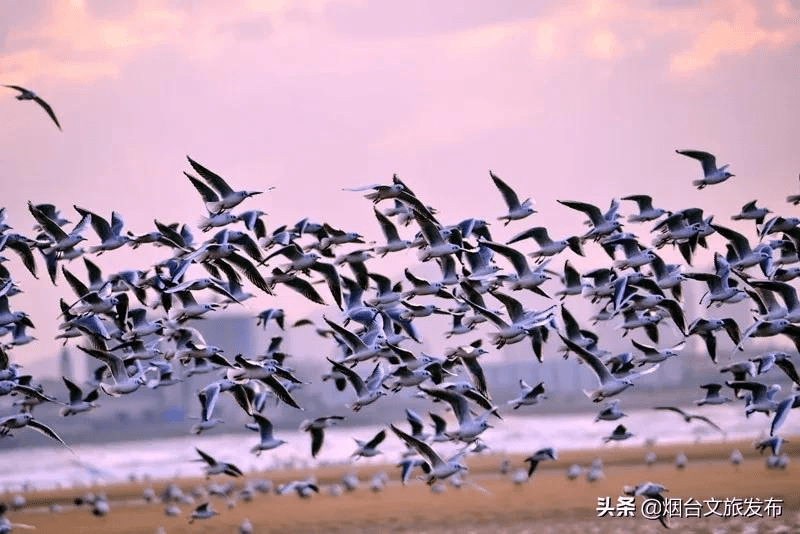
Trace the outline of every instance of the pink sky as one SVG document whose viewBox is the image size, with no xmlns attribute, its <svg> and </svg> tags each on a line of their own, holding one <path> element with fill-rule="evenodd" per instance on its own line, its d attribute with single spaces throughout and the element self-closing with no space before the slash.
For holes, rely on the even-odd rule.
<svg viewBox="0 0 800 534">
<path fill-rule="evenodd" d="M 526 197 L 535 197 L 540 213 L 512 227 L 514 231 L 544 223 L 557 235 L 581 232 L 581 216 L 555 203 L 556 199 L 586 200 L 605 207 L 612 197 L 649 192 L 658 205 L 672 210 L 696 205 L 720 214 L 721 224 L 744 203 L 755 198 L 775 211 L 792 212 L 783 197 L 798 192 L 800 121 L 798 63 L 800 8 L 797 1 L 513 1 L 492 3 L 460 0 L 395 2 L 254 0 L 237 2 L 80 0 L 18 3 L 0 16 L 0 83 L 27 86 L 51 103 L 64 129 L 61 133 L 34 104 L 16 102 L 10 89 L 0 100 L 0 178 L 11 225 L 27 235 L 32 222 L 25 202 L 52 202 L 75 220 L 72 203 L 108 216 L 113 208 L 123 214 L 128 228 L 139 234 L 152 229 L 152 220 L 195 222 L 204 212 L 199 198 L 184 176 L 187 154 L 222 174 L 238 189 L 273 190 L 245 205 L 269 212 L 268 229 L 306 217 L 380 236 L 368 202 L 356 193 L 342 192 L 342 187 L 388 181 L 396 171 L 423 200 L 438 207 L 447 223 L 473 215 L 494 220 L 505 209 L 487 174 L 490 167 Z M 71 296 L 63 282 L 56 292 L 17 269 L 25 295 L 13 302 L 31 313 L 42 341 L 17 350 L 22 359 L 52 360 L 57 295 Z M 697 193 L 689 183 L 700 173 L 698 164 L 673 152 L 677 147 L 712 151 L 737 174 L 729 182 Z M 110 269 L 124 268 L 133 256 L 121 254 L 100 263 Z M 163 256 L 160 252 L 135 257 L 136 267 Z M 263 300 L 253 311 L 276 303 Z"/>
</svg>

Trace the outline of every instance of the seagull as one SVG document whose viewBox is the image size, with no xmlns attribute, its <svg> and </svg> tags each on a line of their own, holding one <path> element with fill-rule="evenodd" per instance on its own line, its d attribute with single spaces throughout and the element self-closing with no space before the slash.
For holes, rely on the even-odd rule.
<svg viewBox="0 0 800 534">
<path fill-rule="evenodd" d="M 253 417 L 256 423 L 256 428 L 260 434 L 260 442 L 249 451 L 254 453 L 258 456 L 263 451 L 270 450 L 288 442 L 281 439 L 274 438 L 273 433 L 273 425 L 267 418 L 258 413 L 253 413 Z"/>
<path fill-rule="evenodd" d="M 779 403 L 774 398 L 780 390 L 780 385 L 774 384 L 769 387 L 759 382 L 749 381 L 729 381 L 725 384 L 737 391 L 744 389 L 748 391 L 746 395 L 745 414 L 748 418 L 752 412 L 760 412 L 764 413 L 768 416 L 773 411 L 777 410 Z"/>
<path fill-rule="evenodd" d="M 472 416 L 467 399 L 464 395 L 444 388 L 425 388 L 420 386 L 420 390 L 435 399 L 444 400 L 450 404 L 457 419 L 459 425 L 458 430 L 446 433 L 450 439 L 463 441 L 469 443 L 475 441 L 479 435 L 492 426 L 486 421 L 489 415 L 497 412 L 497 408 L 493 407 L 487 410 L 482 414 L 476 417 Z"/>
<path fill-rule="evenodd" d="M 517 409 L 521 406 L 525 406 L 537 404 L 541 396 L 542 399 L 545 391 L 544 382 L 540 382 L 535 386 L 529 386 L 523 379 L 519 379 L 519 384 L 521 392 L 519 397 L 508 401 L 508 405 L 512 405 L 513 409 Z"/>
<path fill-rule="evenodd" d="M 702 399 L 694 401 L 697 406 L 710 405 L 719 405 L 731 402 L 731 399 L 720 395 L 720 393 L 722 386 L 721 384 L 710 383 L 699 386 L 701 388 L 706 390 L 706 396 Z"/>
<path fill-rule="evenodd" d="M 528 198 L 521 203 L 515 191 L 511 188 L 502 180 L 498 177 L 490 170 L 489 173 L 495 185 L 501 193 L 508 208 L 508 212 L 505 216 L 498 217 L 498 220 L 505 220 L 504 225 L 508 225 L 513 220 L 519 220 L 537 212 L 534 208 L 532 199 Z"/>
<path fill-rule="evenodd" d="M 532 258 L 541 258 L 547 256 L 553 256 L 559 253 L 568 247 L 575 253 L 581 256 L 584 255 L 580 240 L 578 236 L 572 236 L 566 239 L 553 241 L 549 236 L 548 231 L 545 227 L 534 227 L 520 233 L 511 238 L 507 243 L 509 245 L 524 239 L 531 238 L 539 245 L 540 249 L 529 254 Z"/>
<path fill-rule="evenodd" d="M 768 448 L 772 451 L 772 455 L 775 456 L 781 455 L 780 454 L 782 446 L 786 441 L 781 437 L 777 436 L 773 436 L 765 439 L 755 443 L 755 448 L 760 452 L 758 453 L 763 454 L 764 450 Z"/>
<path fill-rule="evenodd" d="M 187 173 L 184 173 L 190 180 L 202 197 L 206 208 L 211 215 L 219 214 L 226 210 L 234 207 L 241 203 L 244 199 L 263 193 L 259 191 L 234 191 L 223 178 L 198 163 L 188 156 L 186 157 L 192 167 L 206 183 L 205 184 Z M 234 221 L 238 220 L 238 216 L 234 216 Z"/>
<path fill-rule="evenodd" d="M 620 419 L 622 417 L 626 416 L 619 407 L 620 403 L 619 399 L 613 399 L 604 405 L 604 406 L 595 418 L 595 422 L 601 420 L 612 421 Z"/>
<path fill-rule="evenodd" d="M 754 220 L 759 225 L 763 224 L 764 218 L 772 211 L 766 208 L 758 208 L 756 205 L 756 199 L 743 205 L 739 213 L 731 216 L 731 220 Z"/>
<path fill-rule="evenodd" d="M 406 458 L 396 465 L 401 468 L 401 484 L 406 485 L 411 473 L 415 467 L 422 467 L 423 465 L 427 465 L 424 459 L 420 458 Z"/>
<path fill-rule="evenodd" d="M 397 436 L 409 446 L 415 449 L 427 462 L 421 466 L 427 475 L 426 481 L 429 486 L 434 484 L 436 481 L 445 479 L 468 469 L 461 461 L 467 449 L 466 447 L 462 448 L 459 452 L 447 460 L 442 459 L 428 444 L 413 437 L 407 434 L 390 423 L 390 427 Z"/>
<path fill-rule="evenodd" d="M 356 459 L 359 457 L 371 457 L 383 453 L 377 449 L 378 445 L 385 439 L 386 433 L 384 429 L 381 429 L 372 439 L 367 442 L 362 441 L 354 438 L 358 446 L 356 451 L 350 457 Z"/>
<path fill-rule="evenodd" d="M 283 330 L 285 317 L 284 310 L 281 308 L 268 308 L 259 313 L 257 317 L 257 322 L 256 326 L 261 326 L 265 330 L 269 321 L 274 320 L 281 330 Z"/>
<path fill-rule="evenodd" d="M 434 443 L 443 442 L 449 441 L 450 439 L 447 434 L 446 427 L 446 422 L 444 418 L 437 414 L 429 412 L 428 414 L 433 422 L 434 430 L 434 434 L 431 439 Z"/>
<path fill-rule="evenodd" d="M 658 406 L 653 408 L 656 410 L 663 410 L 672 411 L 681 415 L 686 423 L 688 423 L 695 419 L 702 421 L 706 423 L 715 429 L 724 434 L 726 433 L 715 423 L 705 416 L 687 413 L 679 408 L 671 406 Z"/>
<path fill-rule="evenodd" d="M 215 458 L 195 447 L 195 449 L 201 458 L 196 461 L 203 461 L 208 465 L 205 467 L 206 477 L 209 478 L 213 475 L 220 474 L 225 474 L 234 477 L 244 476 L 243 475 L 242 471 L 234 465 L 229 463 L 217 461 Z"/>
<path fill-rule="evenodd" d="M 626 429 L 625 425 L 619 424 L 613 431 L 610 435 L 603 438 L 605 443 L 607 443 L 610 441 L 621 441 L 629 438 L 634 435 Z"/>
<path fill-rule="evenodd" d="M 639 214 L 632 214 L 628 216 L 628 222 L 639 222 L 652 221 L 665 214 L 669 214 L 669 211 L 659 208 L 654 208 L 652 202 L 652 197 L 648 195 L 632 195 L 621 198 L 621 200 L 630 200 L 636 202 L 639 210 Z"/>
<path fill-rule="evenodd" d="M 413 211 L 415 219 L 421 230 L 424 240 L 424 244 L 418 254 L 419 260 L 425 262 L 433 258 L 445 257 L 466 250 L 458 243 L 453 241 L 457 235 L 460 239 L 460 233 L 457 229 L 452 232 L 447 241 L 443 236 L 438 224 L 415 209 Z"/>
<path fill-rule="evenodd" d="M 311 435 L 311 450 L 312 458 L 316 458 L 322 446 L 324 439 L 324 429 L 335 424 L 336 421 L 344 420 L 343 416 L 334 415 L 330 416 L 319 417 L 313 420 L 305 420 L 301 423 L 300 430 L 309 432 Z"/>
<path fill-rule="evenodd" d="M 379 361 L 376 365 L 369 377 L 365 381 L 353 370 L 328 358 L 326 359 L 333 365 L 334 369 L 347 377 L 354 389 L 357 395 L 356 400 L 349 406 L 353 411 L 357 412 L 363 407 L 376 401 L 381 397 L 388 394 L 382 389 L 383 381 L 385 376 Z"/>
<path fill-rule="evenodd" d="M 597 239 L 608 235 L 619 230 L 621 226 L 616 216 L 616 211 L 613 204 L 610 213 L 603 214 L 598 207 L 591 204 L 581 202 L 556 200 L 561 204 L 573 209 L 584 212 L 589 217 L 589 221 L 592 229 L 582 236 L 582 241 L 591 238 Z"/>
<path fill-rule="evenodd" d="M 599 387 L 592 391 L 584 390 L 584 393 L 594 402 L 600 402 L 605 399 L 618 394 L 628 388 L 633 386 L 632 380 L 641 376 L 654 372 L 660 365 L 656 364 L 643 371 L 629 374 L 619 378 L 614 376 L 596 354 L 573 342 L 559 333 L 559 335 L 570 350 L 574 352 L 586 363 L 590 366 L 597 376 Z"/>
<path fill-rule="evenodd" d="M 106 350 L 88 349 L 79 345 L 78 348 L 87 354 L 104 362 L 111 372 L 113 380 L 113 384 L 105 383 L 100 383 L 99 387 L 109 396 L 116 397 L 134 392 L 143 385 L 145 380 L 144 376 L 143 369 L 132 376 L 128 375 L 127 368 L 122 358 Z"/>
<path fill-rule="evenodd" d="M 192 512 L 189 520 L 189 524 L 193 523 L 195 519 L 207 519 L 214 516 L 219 514 L 212 508 L 211 503 L 207 502 L 200 505 Z"/>
<path fill-rule="evenodd" d="M 33 100 L 43 108 L 57 126 L 60 131 L 61 127 L 51 106 L 34 92 L 25 88 L 15 85 L 5 85 L 3 86 L 18 91 L 19 93 L 15 98 L 20 101 L 27 100 Z"/>
<path fill-rule="evenodd" d="M 796 194 L 794 194 L 786 197 L 786 202 L 790 203 L 795 206 L 797 206 L 800 202 L 800 195 Z M 800 178 L 800 175 L 797 177 Z"/>
<path fill-rule="evenodd" d="M 557 456 L 556 451 L 552 447 L 548 447 L 539 450 L 532 455 L 524 459 L 524 461 L 529 463 L 527 474 L 527 478 L 530 478 L 540 461 L 549 460 L 556 460 Z"/>
<path fill-rule="evenodd" d="M 487 241 L 479 241 L 480 244 L 507 258 L 511 263 L 516 273 L 515 275 L 504 275 L 503 280 L 508 283 L 512 290 L 528 289 L 538 293 L 538 286 L 550 278 L 544 271 L 547 263 L 543 263 L 537 268 L 532 270 L 528 264 L 523 254 L 511 247 L 498 243 Z"/>
<path fill-rule="evenodd" d="M 634 497 L 639 496 L 645 497 L 649 500 L 659 501 L 660 505 L 658 519 L 664 528 L 670 528 L 670 513 L 666 504 L 666 500 L 662 494 L 663 492 L 668 491 L 663 485 L 651 482 L 646 482 L 633 486 L 623 486 L 623 494 Z M 649 518 L 655 519 L 653 516 Z"/>
<path fill-rule="evenodd" d="M 95 402 L 98 398 L 98 389 L 95 388 L 84 396 L 80 387 L 70 380 L 62 376 L 62 379 L 69 390 L 70 402 L 60 410 L 60 415 L 65 416 L 74 415 L 79 413 L 86 412 L 98 406 Z"/>
<path fill-rule="evenodd" d="M 55 252 L 59 252 L 64 253 L 71 250 L 82 241 L 87 239 L 81 235 L 88 227 L 91 223 L 91 216 L 87 215 L 82 217 L 80 221 L 73 227 L 72 231 L 68 233 L 55 221 L 44 212 L 40 206 L 28 201 L 28 207 L 30 212 L 39 224 L 49 241 L 42 250 L 46 253 Z"/>
<path fill-rule="evenodd" d="M 643 356 L 636 358 L 636 363 L 640 366 L 646 363 L 659 363 L 671 357 L 678 356 L 680 351 L 686 343 L 682 341 L 670 348 L 661 349 L 640 343 L 636 340 L 632 340 L 632 344 L 643 353 Z"/>
<path fill-rule="evenodd" d="M 124 222 L 119 214 L 115 211 L 112 212 L 110 223 L 99 215 L 74 205 L 74 209 L 83 217 L 89 216 L 93 228 L 101 240 L 100 245 L 89 248 L 89 252 L 101 254 L 106 251 L 117 249 L 130 242 L 130 238 L 122 233 Z"/>
<path fill-rule="evenodd" d="M 796 394 L 785 399 L 780 402 L 775 410 L 775 415 L 771 424 L 770 431 L 770 436 L 773 436 L 778 429 L 783 425 L 790 410 L 796 408 L 800 407 L 800 393 L 796 393 Z"/>
<path fill-rule="evenodd" d="M 411 428 L 411 435 L 417 439 L 425 442 L 430 436 L 424 432 L 424 423 L 420 415 L 410 409 L 406 408 L 406 418 Z"/>
<path fill-rule="evenodd" d="M 692 185 L 696 186 L 698 190 L 710 185 L 721 183 L 734 175 L 727 171 L 728 164 L 718 168 L 716 162 L 716 157 L 708 152 L 693 150 L 676 150 L 677 153 L 700 161 L 703 171 L 703 178 L 692 181 Z"/>
<path fill-rule="evenodd" d="M 411 244 L 409 241 L 401 239 L 394 224 L 382 213 L 375 209 L 374 210 L 375 215 L 380 225 L 386 241 L 386 245 L 375 245 L 374 252 L 382 257 L 391 252 L 396 252 L 408 248 Z"/>
<path fill-rule="evenodd" d="M 0 419 L 0 436 L 6 435 L 10 435 L 10 431 L 26 427 L 33 429 L 56 441 L 69 450 L 74 453 L 72 450 L 51 428 L 35 419 L 30 413 L 21 413 L 1 418 Z"/>
<path fill-rule="evenodd" d="M 201 405 L 201 422 L 194 425 L 190 431 L 194 434 L 199 434 L 205 430 L 210 429 L 223 422 L 221 419 L 212 417 L 213 412 L 220 393 L 227 391 L 231 393 L 246 413 L 252 413 L 249 400 L 243 387 L 230 380 L 222 379 L 208 384 L 198 391 L 198 399 Z M 209 361 L 204 359 L 200 361 Z"/>
<path fill-rule="evenodd" d="M 295 491 L 300 498 L 309 498 L 314 493 L 319 493 L 319 488 L 314 478 L 306 480 L 295 480 L 278 487 L 276 491 L 279 495 L 283 495 L 291 491 Z"/>
<path fill-rule="evenodd" d="M 698 335 L 704 340 L 707 350 L 712 362 L 716 364 L 716 339 L 713 333 L 717 330 L 724 329 L 734 344 L 738 346 L 740 342 L 740 333 L 738 324 L 734 319 L 730 318 L 719 319 L 715 318 L 697 318 L 688 326 L 687 333 L 687 337 L 693 335 Z"/>
</svg>

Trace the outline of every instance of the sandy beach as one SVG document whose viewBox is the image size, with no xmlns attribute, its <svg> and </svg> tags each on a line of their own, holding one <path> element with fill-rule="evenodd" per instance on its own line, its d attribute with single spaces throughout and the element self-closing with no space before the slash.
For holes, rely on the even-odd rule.
<svg viewBox="0 0 800 534">
<path fill-rule="evenodd" d="M 749 441 L 709 444 L 657 446 L 648 449 L 609 446 L 596 450 L 564 452 L 556 461 L 541 463 L 528 482 L 516 484 L 511 480 L 514 472 L 524 467 L 523 456 L 473 455 L 466 459 L 471 471 L 460 490 L 448 484 L 443 491 L 435 493 L 420 480 L 413 479 L 404 487 L 399 480 L 399 469 L 392 464 L 363 466 L 356 463 L 304 471 L 271 471 L 247 475 L 246 480 L 221 477 L 147 482 L 101 487 L 32 492 L 25 494 L 27 505 L 7 514 L 11 522 L 35 526 L 38 532 L 71 532 L 117 534 L 152 533 L 162 526 L 166 533 L 203 532 L 235 532 L 246 517 L 252 523 L 254 532 L 418 532 L 442 534 L 453 532 L 620 532 L 656 532 L 664 529 L 658 521 L 644 518 L 637 500 L 633 517 L 598 517 L 598 500 L 608 496 L 613 515 L 623 486 L 651 481 L 666 485 L 668 499 L 696 500 L 700 517 L 684 517 L 691 514 L 690 507 L 671 519 L 671 528 L 684 532 L 714 532 L 721 527 L 728 532 L 791 532 L 800 530 L 800 493 L 795 465 L 790 464 L 784 469 L 770 469 Z M 194 497 L 194 504 L 178 504 L 182 514 L 172 518 L 164 514 L 166 504 L 158 499 L 148 503 L 143 497 L 145 488 L 152 488 L 158 496 L 172 482 L 189 495 L 196 486 L 230 481 L 235 485 L 232 508 L 224 496 Z M 270 480 L 275 488 L 286 482 L 314 476 L 321 492 L 303 500 L 294 492 L 284 495 L 254 491 L 249 502 L 238 495 L 247 481 Z M 602 458 L 604 477 L 591 483 L 584 476 L 568 481 L 565 470 L 574 463 L 587 467 L 595 458 Z M 107 495 L 111 511 L 103 517 L 95 517 L 87 505 L 75 506 L 74 499 L 90 491 Z M 347 473 L 356 473 L 361 483 L 357 489 L 334 497 L 330 489 Z M 196 505 L 209 500 L 219 515 L 189 524 L 189 516 Z M 371 477 L 384 470 L 390 479 L 383 491 L 375 492 L 368 487 Z M 725 499 L 751 499 L 752 507 L 724 508 Z M 783 452 L 794 458 L 800 450 L 800 439 L 790 439 Z M 729 462 L 730 452 L 737 447 L 744 454 L 744 461 L 736 467 Z M 682 470 L 673 463 L 679 452 L 685 453 L 689 461 Z M 643 457 L 648 450 L 656 453 L 657 463 L 647 467 Z M 780 517 L 774 510 L 763 507 L 769 498 L 779 505 Z M 711 514 L 710 499 L 722 501 L 717 510 L 719 517 Z M 499 466 L 505 458 L 511 463 L 507 474 L 501 474 Z"/>
</svg>

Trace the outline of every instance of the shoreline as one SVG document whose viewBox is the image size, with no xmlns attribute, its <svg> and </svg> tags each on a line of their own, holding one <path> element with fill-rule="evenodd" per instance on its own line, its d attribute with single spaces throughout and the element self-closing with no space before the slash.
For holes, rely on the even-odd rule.
<svg viewBox="0 0 800 534">
<path fill-rule="evenodd" d="M 305 500 L 294 494 L 283 495 L 254 493 L 249 503 L 239 494 L 235 505 L 229 509 L 223 496 L 196 497 L 194 505 L 179 504 L 182 514 L 178 517 L 166 517 L 163 502 L 146 503 L 143 497 L 146 486 L 160 495 L 168 484 L 176 483 L 188 495 L 197 485 L 209 485 L 207 480 L 200 477 L 31 492 L 26 493 L 27 506 L 7 514 L 12 522 L 32 525 L 48 533 L 59 525 L 69 525 L 72 531 L 128 534 L 151 533 L 163 525 L 168 533 L 233 531 L 246 516 L 258 532 L 324 531 L 329 532 L 451 532 L 455 525 L 509 526 L 545 521 L 557 526 L 578 520 L 616 529 L 625 518 L 597 517 L 598 499 L 608 497 L 613 505 L 622 493 L 622 486 L 651 481 L 667 486 L 667 498 L 696 499 L 780 499 L 783 512 L 780 518 L 758 520 L 800 523 L 800 496 L 792 463 L 784 469 L 766 469 L 767 452 L 761 457 L 748 440 L 725 443 L 662 445 L 650 447 L 616 447 L 562 452 L 555 461 L 541 463 L 528 481 L 517 485 L 512 480 L 514 472 L 525 467 L 524 455 L 483 454 L 466 457 L 470 471 L 461 490 L 449 485 L 439 494 L 412 476 L 407 486 L 400 485 L 398 468 L 391 462 L 370 465 L 354 463 L 295 470 L 275 470 L 252 473 L 241 479 L 216 476 L 209 481 L 219 485 L 230 481 L 239 493 L 245 481 L 270 480 L 273 487 L 314 475 L 321 491 Z M 89 491 L 106 493 L 111 510 L 105 517 L 93 517 L 88 506 L 74 506 L 73 499 Z M 587 467 L 595 457 L 602 458 L 604 478 L 590 483 L 583 477 L 568 481 L 565 470 L 575 462 Z M 329 491 L 346 473 L 358 473 L 360 488 L 334 497 Z M 189 525 L 187 518 L 196 505 L 208 500 L 220 515 Z M 383 491 L 373 492 L 368 488 L 371 477 L 382 470 L 390 479 Z M 800 451 L 800 439 L 789 439 L 783 452 L 794 458 Z M 633 524 L 645 528 L 661 527 L 658 522 L 635 516 Z M 740 450 L 745 458 L 739 466 L 730 465 L 729 456 L 735 447 Z M 673 462 L 677 453 L 683 452 L 689 457 L 685 469 L 677 469 Z M 675 518 L 673 524 L 696 526 L 707 519 Z M 644 462 L 645 451 L 655 451 L 657 462 L 647 467 Z M 499 465 L 506 458 L 511 464 L 507 475 L 500 474 Z M 709 517 L 708 521 L 738 519 Z M 54 504 L 62 509 L 58 512 L 49 511 Z M 12 495 L 6 494 L 1 498 L 8 503 Z M 757 519 L 740 517 L 744 521 Z"/>
</svg>

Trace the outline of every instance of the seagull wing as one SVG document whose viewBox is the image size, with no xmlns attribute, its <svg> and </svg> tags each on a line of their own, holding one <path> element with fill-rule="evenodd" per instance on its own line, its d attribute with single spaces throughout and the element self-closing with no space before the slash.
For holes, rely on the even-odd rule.
<svg viewBox="0 0 800 534">
<path fill-rule="evenodd" d="M 187 156 L 187 159 L 194 170 L 212 187 L 217 190 L 222 197 L 224 197 L 234 192 L 232 188 L 227 184 L 225 180 L 216 174 Z"/>
<path fill-rule="evenodd" d="M 61 127 L 51 106 L 41 98 L 37 96 L 33 98 L 47 113 L 54 122 L 61 131 Z"/>
<path fill-rule="evenodd" d="M 495 185 L 501 193 L 507 206 L 511 210 L 517 208 L 520 206 L 519 198 L 513 189 L 508 186 L 505 182 L 498 177 L 490 170 L 489 173 Z"/>
<path fill-rule="evenodd" d="M 373 449 L 375 448 L 385 439 L 386 435 L 385 429 L 381 429 L 366 445 L 366 448 Z"/>
<path fill-rule="evenodd" d="M 596 374 L 601 383 L 605 383 L 607 381 L 614 380 L 613 376 L 605 365 L 597 355 L 587 350 L 559 333 L 559 335 L 563 341 L 571 351 L 575 352 L 582 360 L 589 365 Z"/>
<path fill-rule="evenodd" d="M 524 255 L 515 249 L 511 247 L 502 244 L 489 241 L 480 241 L 480 244 L 506 257 L 511 263 L 518 275 L 519 276 L 523 276 L 529 272 L 529 266 Z"/>
<path fill-rule="evenodd" d="M 324 262 L 317 261 L 309 268 L 322 274 L 325 280 L 337 306 L 341 309 L 342 295 L 340 278 L 338 272 L 333 264 Z"/>
<path fill-rule="evenodd" d="M 260 435 L 262 441 L 267 441 L 272 439 L 273 435 L 273 426 L 270 420 L 258 413 L 253 413 L 253 417 L 259 427 Z"/>
<path fill-rule="evenodd" d="M 81 401 L 83 397 L 82 390 L 75 383 L 63 376 L 61 377 L 69 391 L 70 403 L 75 403 Z"/>
<path fill-rule="evenodd" d="M 321 448 L 324 441 L 324 429 L 313 426 L 308 429 L 311 435 L 311 446 L 312 458 L 315 458 Z"/>
<path fill-rule="evenodd" d="M 29 201 L 28 202 L 28 207 L 30 212 L 48 235 L 49 235 L 57 242 L 67 237 L 68 235 L 60 226 L 51 219 L 40 209 Z"/>
<path fill-rule="evenodd" d="M 45 425 L 33 419 L 31 419 L 26 425 L 38 431 L 46 436 L 51 438 L 57 441 L 62 445 L 71 451 L 72 450 L 52 429 Z"/>
<path fill-rule="evenodd" d="M 207 185 L 191 175 L 185 172 L 184 174 L 191 182 L 195 188 L 201 196 L 204 202 L 215 202 L 219 201 L 219 197 L 215 191 L 214 191 Z"/>
<path fill-rule="evenodd" d="M 319 294 L 308 281 L 297 277 L 294 277 L 281 283 L 296 291 L 308 299 L 318 304 L 324 305 L 326 303 Z"/>
<path fill-rule="evenodd" d="M 79 207 L 75 204 L 74 208 L 83 218 L 87 215 L 91 215 L 91 224 L 93 228 L 102 241 L 107 239 L 112 236 L 112 232 L 111 227 L 107 220 L 92 212 Z"/>
<path fill-rule="evenodd" d="M 394 424 L 390 424 L 390 427 L 397 436 L 409 446 L 415 449 L 419 454 L 425 458 L 432 467 L 435 467 L 444 464 L 444 462 L 440 456 L 426 443 L 407 434 L 393 425 Z"/>
<path fill-rule="evenodd" d="M 346 376 L 353 386 L 356 392 L 359 397 L 367 393 L 367 389 L 363 380 L 355 371 L 339 363 L 327 358 L 327 359 L 333 366 L 335 370 Z"/>
<path fill-rule="evenodd" d="M 216 262 L 222 262 L 226 261 L 230 263 L 235 267 L 240 270 L 245 277 L 259 289 L 266 293 L 271 295 L 272 293 L 267 283 L 254 265 L 246 258 L 234 252 L 232 252 L 225 257 L 225 260 L 216 260 Z"/>
<path fill-rule="evenodd" d="M 440 388 L 432 389 L 421 387 L 419 389 L 434 398 L 448 402 L 452 407 L 457 419 L 460 424 L 471 419 L 468 402 L 465 396 L 455 392 Z"/>
<path fill-rule="evenodd" d="M 591 204 L 574 201 L 568 201 L 556 200 L 561 204 L 573 209 L 584 212 L 591 220 L 592 224 L 596 226 L 603 223 L 605 219 L 599 208 Z"/>
<path fill-rule="evenodd" d="M 202 460 L 206 462 L 209 466 L 214 466 L 218 464 L 217 460 L 208 454 L 199 449 L 200 448 L 195 447 L 196 452 L 201 456 Z"/>
<path fill-rule="evenodd" d="M 715 156 L 708 152 L 695 150 L 676 150 L 677 153 L 698 160 L 701 164 L 705 175 L 710 174 L 717 170 Z"/>
</svg>

